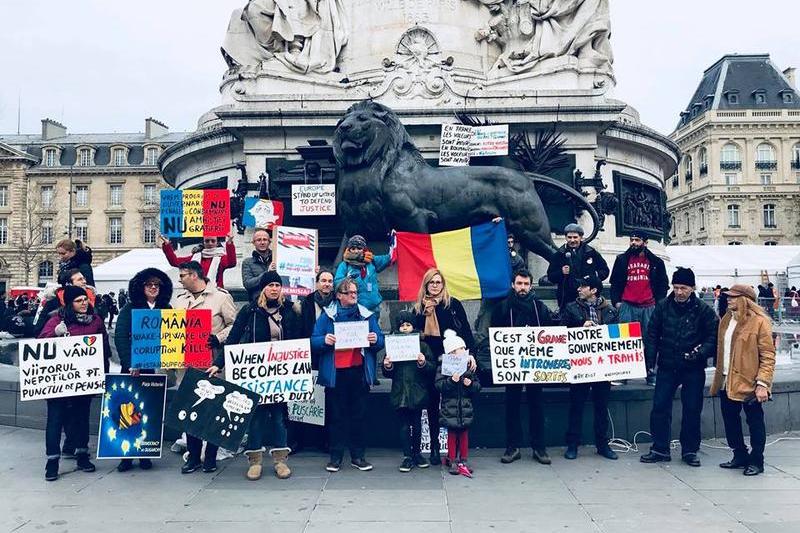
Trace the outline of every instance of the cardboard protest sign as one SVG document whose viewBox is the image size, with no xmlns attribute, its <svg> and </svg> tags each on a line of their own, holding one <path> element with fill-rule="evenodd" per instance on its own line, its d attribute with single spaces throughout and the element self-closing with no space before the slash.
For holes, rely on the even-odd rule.
<svg viewBox="0 0 800 533">
<path fill-rule="evenodd" d="M 455 374 L 462 375 L 467 371 L 469 359 L 469 353 L 466 352 L 461 354 L 443 354 L 442 359 L 441 374 L 444 376 L 451 376 Z"/>
<path fill-rule="evenodd" d="M 296 184 L 292 186 L 292 216 L 336 216 L 336 196 L 334 184 Z"/>
<path fill-rule="evenodd" d="M 266 199 L 261 199 L 257 197 L 246 197 L 242 219 L 242 224 L 247 227 L 271 230 L 275 226 L 283 225 L 284 211 L 283 202 Z"/>
<path fill-rule="evenodd" d="M 317 384 L 318 375 L 318 371 L 312 369 L 313 392 L 313 396 L 310 400 L 304 401 L 290 401 L 287 403 L 288 413 L 288 417 L 290 421 L 310 424 L 320 426 L 325 426 L 325 396 L 326 392 L 325 387 Z"/>
<path fill-rule="evenodd" d="M 160 458 L 162 450 L 164 417 L 167 383 L 166 375 L 149 375 L 107 374 L 106 379 L 106 392 L 103 396 L 101 407 L 97 451 L 97 459 L 125 459 Z"/>
<path fill-rule="evenodd" d="M 460 124 L 442 124 L 441 129 L 439 163 L 440 166 L 468 166 L 470 161 L 471 151 L 471 146 L 473 134 L 472 127 Z"/>
<path fill-rule="evenodd" d="M 229 234 L 231 229 L 230 206 L 230 192 L 224 189 L 193 190 L 165 189 L 160 192 L 160 219 L 161 233 L 168 237 L 223 237 Z"/>
<path fill-rule="evenodd" d="M 164 422 L 177 431 L 189 434 L 230 450 L 236 450 L 241 442 L 260 399 L 259 395 L 229 382 L 215 377 L 210 377 L 198 370 L 189 368 L 171 402 Z"/>
<path fill-rule="evenodd" d="M 19 348 L 20 400 L 25 401 L 73 396 L 90 395 L 101 393 L 105 390 L 103 335 L 88 335 L 24 340 L 20 340 Z"/>
<path fill-rule="evenodd" d="M 418 356 L 421 352 L 419 334 L 411 334 L 407 335 L 389 335 L 385 336 L 385 347 L 386 353 L 392 362 L 416 360 Z"/>
<path fill-rule="evenodd" d="M 472 128 L 471 153 L 471 157 L 490 156 L 503 156 L 508 155 L 509 139 L 509 128 L 506 123 L 505 125 L 497 125 L 477 126 Z"/>
<path fill-rule="evenodd" d="M 205 368 L 211 366 L 212 354 L 208 341 L 211 330 L 211 309 L 133 309 L 132 314 L 131 368 L 139 369 L 146 368 L 184 368 L 188 367 Z"/>
<path fill-rule="evenodd" d="M 643 341 L 641 337 L 641 328 L 638 322 L 582 328 L 569 328 L 568 333 L 568 347 L 571 368 L 569 378 L 570 383 L 581 383 L 641 378 L 646 377 L 646 370 Z"/>
<path fill-rule="evenodd" d="M 310 342 L 308 338 L 302 339 L 232 345 L 225 345 L 225 370 L 226 380 L 260 395 L 262 404 L 284 403 L 290 400 L 311 400 L 313 393 Z"/>
<path fill-rule="evenodd" d="M 343 322 L 334 322 L 334 335 L 336 338 L 335 349 L 337 350 L 368 347 L 370 345 L 367 339 L 369 332 L 369 321 L 361 320 L 363 321 Z"/>
</svg>

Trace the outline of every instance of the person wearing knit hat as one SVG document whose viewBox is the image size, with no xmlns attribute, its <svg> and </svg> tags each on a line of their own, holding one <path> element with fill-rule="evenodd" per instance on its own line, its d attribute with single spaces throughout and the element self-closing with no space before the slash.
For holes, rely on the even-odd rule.
<svg viewBox="0 0 800 533">
<path fill-rule="evenodd" d="M 557 286 L 557 301 L 560 310 L 576 299 L 579 280 L 585 276 L 592 274 L 596 276 L 601 282 L 609 276 L 609 268 L 602 255 L 589 245 L 583 242 L 584 230 L 579 224 L 571 223 L 564 228 L 566 243 L 559 248 L 550 260 L 547 275 L 549 281 Z"/>
<path fill-rule="evenodd" d="M 642 463 L 654 463 L 670 460 L 670 433 L 672 425 L 673 399 L 677 388 L 681 387 L 682 416 L 680 437 L 682 461 L 690 466 L 699 467 L 701 463 L 697 456 L 701 438 L 701 418 L 706 361 L 716 353 L 718 320 L 713 309 L 695 295 L 695 275 L 691 269 L 678 267 L 672 277 L 672 292 L 655 306 L 644 343 L 646 364 L 650 372 L 657 368 L 653 405 L 650 417 L 650 430 L 653 440 L 650 451 L 639 458 Z"/>
<path fill-rule="evenodd" d="M 382 361 L 383 375 L 393 381 L 390 396 L 390 403 L 394 408 L 400 421 L 400 433 L 403 452 L 403 458 L 398 470 L 408 473 L 413 467 L 428 468 L 431 463 L 421 455 L 421 415 L 428 402 L 428 389 L 427 384 L 436 370 L 435 358 L 430 348 L 425 342 L 420 340 L 419 345 L 420 349 L 415 359 L 395 360 L 385 349 L 378 353 L 378 361 Z M 399 312 L 395 320 L 395 336 L 419 336 L 415 329 L 415 317 L 411 311 L 405 310 Z M 437 435 L 430 438 L 438 438 Z"/>
</svg>

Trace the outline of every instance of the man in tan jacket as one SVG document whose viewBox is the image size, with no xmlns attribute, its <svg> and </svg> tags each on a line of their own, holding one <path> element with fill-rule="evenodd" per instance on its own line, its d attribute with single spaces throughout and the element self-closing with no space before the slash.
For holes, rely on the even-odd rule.
<svg viewBox="0 0 800 533">
<path fill-rule="evenodd" d="M 763 456 L 766 440 L 766 432 L 762 404 L 769 399 L 775 362 L 775 349 L 772 337 L 771 319 L 757 303 L 756 293 L 751 286 L 737 284 L 725 293 L 728 297 L 728 309 L 719 326 L 716 371 L 710 391 L 712 395 L 719 393 L 727 441 L 734 453 L 733 459 L 719 466 L 728 469 L 744 469 L 745 476 L 754 476 L 764 472 L 764 460 Z M 751 450 L 749 454 L 743 436 L 740 414 L 743 407 L 750 432 Z"/>
</svg>

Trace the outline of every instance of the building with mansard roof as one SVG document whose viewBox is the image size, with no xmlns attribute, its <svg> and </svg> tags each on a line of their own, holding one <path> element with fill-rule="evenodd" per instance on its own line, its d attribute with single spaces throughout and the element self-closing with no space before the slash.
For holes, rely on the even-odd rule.
<svg viewBox="0 0 800 533">
<path fill-rule="evenodd" d="M 800 94 L 797 89 L 794 68 L 779 69 L 767 54 L 753 55 L 726 55 L 707 69 L 670 138 L 680 147 L 682 159 L 678 171 L 666 184 L 667 206 L 673 218 L 672 244 L 687 245 L 753 244 L 758 245 L 788 245 L 800 243 Z"/>
</svg>

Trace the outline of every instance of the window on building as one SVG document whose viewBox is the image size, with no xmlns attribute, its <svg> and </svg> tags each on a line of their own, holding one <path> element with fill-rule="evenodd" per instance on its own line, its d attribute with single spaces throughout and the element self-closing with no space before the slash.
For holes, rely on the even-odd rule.
<svg viewBox="0 0 800 533">
<path fill-rule="evenodd" d="M 684 159 L 684 173 L 686 181 L 691 181 L 693 177 L 693 163 L 691 155 L 687 155 Z"/>
<path fill-rule="evenodd" d="M 53 218 L 44 218 L 40 220 L 41 228 L 41 235 L 40 240 L 41 244 L 46 245 L 53 244 L 54 240 Z"/>
<path fill-rule="evenodd" d="M 149 147 L 146 151 L 146 155 L 145 162 L 147 165 L 156 166 L 159 155 L 159 149 L 156 147 Z"/>
<path fill-rule="evenodd" d="M 740 220 L 739 205 L 733 204 L 727 206 L 728 216 L 728 227 L 733 228 L 740 228 Z"/>
<path fill-rule="evenodd" d="M 741 245 L 744 244 L 740 241 L 731 241 L 727 244 L 730 245 Z"/>
<path fill-rule="evenodd" d="M 767 143 L 762 143 L 758 145 L 756 152 L 756 159 L 755 164 L 757 170 L 777 170 L 777 161 L 774 147 Z"/>
<path fill-rule="evenodd" d="M 54 266 L 52 261 L 47 260 L 39 263 L 38 268 L 38 277 L 40 283 L 48 282 L 53 280 L 54 272 Z"/>
<path fill-rule="evenodd" d="M 125 149 L 121 148 L 115 148 L 113 152 L 113 166 L 125 166 L 127 163 Z"/>
<path fill-rule="evenodd" d="M 684 216 L 685 234 L 689 234 L 690 232 L 690 217 L 688 212 L 684 214 Z"/>
<path fill-rule="evenodd" d="M 154 217 L 145 217 L 142 222 L 143 234 L 143 243 L 148 244 L 155 244 L 157 235 L 158 226 Z"/>
<path fill-rule="evenodd" d="M 109 187 L 109 205 L 113 207 L 118 207 L 122 206 L 122 196 L 123 188 L 122 184 L 110 184 Z"/>
<path fill-rule="evenodd" d="M 48 167 L 53 167 L 57 165 L 57 150 L 54 148 L 49 148 L 45 150 L 44 164 Z"/>
<path fill-rule="evenodd" d="M 754 99 L 756 104 L 765 104 L 766 102 L 766 94 L 763 92 L 756 92 L 754 95 Z"/>
<path fill-rule="evenodd" d="M 733 143 L 728 143 L 721 149 L 721 155 L 720 166 L 721 170 L 741 170 L 741 154 L 738 146 Z"/>
<path fill-rule="evenodd" d="M 80 207 L 83 208 L 88 207 L 89 199 L 89 185 L 78 185 L 75 189 L 76 207 Z"/>
<path fill-rule="evenodd" d="M 699 229 L 704 231 L 705 227 L 705 215 L 704 208 L 700 206 L 699 211 Z"/>
<path fill-rule="evenodd" d="M 708 156 L 706 147 L 701 147 L 698 153 L 699 163 L 699 170 L 700 176 L 705 176 L 708 172 Z"/>
<path fill-rule="evenodd" d="M 108 240 L 110 244 L 121 244 L 123 241 L 123 237 L 122 218 L 118 217 L 110 217 L 108 225 L 109 231 L 109 235 Z"/>
<path fill-rule="evenodd" d="M 776 210 L 775 204 L 765 204 L 763 207 L 763 223 L 765 228 L 775 228 L 777 227 L 775 214 Z"/>
<path fill-rule="evenodd" d="M 727 92 L 726 96 L 728 103 L 728 104 L 732 104 L 734 105 L 739 103 L 739 96 L 737 92 Z"/>
<path fill-rule="evenodd" d="M 675 189 L 679 187 L 679 177 L 677 174 L 673 176 L 672 181 L 672 188 Z"/>
<path fill-rule="evenodd" d="M 41 207 L 47 209 L 52 207 L 54 202 L 54 186 L 42 186 L 40 192 L 40 199 Z"/>
<path fill-rule="evenodd" d="M 726 173 L 725 176 L 725 181 L 726 185 L 737 185 L 738 183 L 738 174 L 736 173 Z"/>
<path fill-rule="evenodd" d="M 774 241 L 767 241 L 763 244 L 766 246 L 778 246 L 779 243 L 778 242 L 773 240 Z"/>
<path fill-rule="evenodd" d="M 7 185 L 0 185 L 0 207 L 8 207 L 9 203 L 9 190 Z"/>
<path fill-rule="evenodd" d="M 793 97 L 793 93 L 789 91 L 786 91 L 782 93 L 782 99 L 784 104 L 789 104 L 793 103 L 794 99 Z"/>
<path fill-rule="evenodd" d="M 772 174 L 770 173 L 762 173 L 760 174 L 761 184 L 764 185 L 770 185 L 772 182 Z"/>
<path fill-rule="evenodd" d="M 91 149 L 87 148 L 83 148 L 79 150 L 78 165 L 81 166 L 92 166 L 92 156 Z"/>
<path fill-rule="evenodd" d="M 152 206 L 156 205 L 156 192 L 157 192 L 155 184 L 145 184 L 143 187 L 143 201 L 145 206 Z"/>
<path fill-rule="evenodd" d="M 75 238 L 80 240 L 84 242 L 88 242 L 88 218 L 75 218 L 74 223 Z"/>
<path fill-rule="evenodd" d="M 0 218 L 0 245 L 4 245 L 8 244 L 9 239 L 8 228 L 8 218 Z"/>
<path fill-rule="evenodd" d="M 794 145 L 792 152 L 791 168 L 794 170 L 800 170 L 800 143 Z"/>
</svg>

